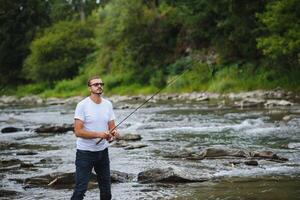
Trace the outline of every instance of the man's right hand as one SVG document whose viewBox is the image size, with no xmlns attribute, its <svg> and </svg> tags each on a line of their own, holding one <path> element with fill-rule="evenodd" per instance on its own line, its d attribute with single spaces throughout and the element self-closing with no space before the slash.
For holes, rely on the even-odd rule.
<svg viewBox="0 0 300 200">
<path fill-rule="evenodd" d="M 112 136 L 109 131 L 104 131 L 106 132 L 100 132 L 99 134 L 99 138 L 106 139 L 106 140 L 110 140 L 112 137 Z"/>
</svg>

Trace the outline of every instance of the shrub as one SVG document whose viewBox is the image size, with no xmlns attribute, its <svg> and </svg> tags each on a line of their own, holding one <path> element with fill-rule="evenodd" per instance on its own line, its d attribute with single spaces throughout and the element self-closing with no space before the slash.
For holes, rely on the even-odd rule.
<svg viewBox="0 0 300 200">
<path fill-rule="evenodd" d="M 35 81 L 44 81 L 52 83 L 58 80 L 74 77 L 78 72 L 79 67 L 84 61 L 87 55 L 95 49 L 95 45 L 92 39 L 94 36 L 93 31 L 88 24 L 84 24 L 76 22 L 60 22 L 45 30 L 43 35 L 33 41 L 30 48 L 31 52 L 30 56 L 26 59 L 23 71 L 27 79 Z"/>
</svg>

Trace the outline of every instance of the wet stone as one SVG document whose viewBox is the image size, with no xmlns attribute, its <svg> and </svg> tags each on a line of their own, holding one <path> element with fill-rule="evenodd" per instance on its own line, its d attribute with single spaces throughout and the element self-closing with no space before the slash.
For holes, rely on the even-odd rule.
<svg viewBox="0 0 300 200">
<path fill-rule="evenodd" d="M 181 158 L 193 160 L 211 159 L 226 158 L 232 158 L 237 157 L 243 159 L 248 158 L 264 159 L 268 159 L 274 161 L 283 162 L 288 161 L 288 159 L 283 157 L 278 156 L 278 155 L 271 151 L 249 151 L 241 149 L 231 149 L 224 147 L 207 147 L 209 148 L 200 149 L 200 151 L 196 149 L 186 149 L 181 151 L 170 153 L 159 153 L 161 154 L 165 157 L 172 158 Z"/>
<path fill-rule="evenodd" d="M 50 125 L 43 125 L 38 128 L 35 129 L 35 132 L 40 133 L 65 133 L 69 131 L 73 131 L 74 129 L 74 128 L 73 124 L 64 124 L 60 126 Z"/>
<path fill-rule="evenodd" d="M 300 149 L 300 143 L 290 143 L 286 146 L 290 149 Z"/>
<path fill-rule="evenodd" d="M 10 198 L 19 194 L 19 192 L 11 190 L 0 189 L 0 194 L 1 200 L 3 197 L 3 200 L 6 198 L 6 199 L 10 199 Z"/>
<path fill-rule="evenodd" d="M 292 118 L 292 116 L 291 115 L 287 115 L 283 117 L 282 120 L 288 122 L 286 121 L 290 121 Z"/>
<path fill-rule="evenodd" d="M 0 142 L 0 150 L 6 150 L 19 149 L 23 149 L 34 150 L 43 151 L 52 150 L 56 150 L 60 147 L 51 146 L 49 145 L 35 144 L 30 144 L 18 143 L 14 143 Z"/>
<path fill-rule="evenodd" d="M 53 157 L 51 158 L 44 158 L 39 161 L 39 164 L 49 164 L 58 163 L 62 163 L 62 159 L 58 157 Z"/>
<path fill-rule="evenodd" d="M 123 134 L 125 135 L 120 135 L 119 140 L 131 141 L 135 141 L 143 139 L 142 138 L 140 135 L 136 134 Z"/>
<path fill-rule="evenodd" d="M 255 160 L 247 160 L 249 161 L 245 161 L 244 164 L 252 166 L 258 166 L 258 162 Z"/>
<path fill-rule="evenodd" d="M 126 147 L 130 145 L 128 142 L 121 140 L 122 141 L 118 141 L 113 144 L 113 147 Z"/>
<path fill-rule="evenodd" d="M 167 167 L 169 168 L 156 168 L 144 171 L 139 173 L 138 176 L 138 182 L 145 183 L 154 183 L 158 182 L 167 183 L 178 183 L 197 182 L 201 182 L 209 180 L 211 177 L 207 175 L 199 176 L 195 176 L 195 174 L 191 175 L 186 172 L 172 167 Z"/>
<path fill-rule="evenodd" d="M 17 165 L 23 162 L 20 161 L 22 160 L 16 159 L 12 159 L 8 160 L 1 160 L 0 163 L 0 167 L 7 167 Z"/>
<path fill-rule="evenodd" d="M 30 163 L 21 163 L 20 166 L 22 168 L 30 168 L 34 167 L 34 164 Z"/>
<path fill-rule="evenodd" d="M 122 183 L 132 181 L 134 179 L 134 175 L 133 174 L 129 174 L 127 173 L 114 170 L 111 170 L 111 182 L 114 183 Z"/>
<path fill-rule="evenodd" d="M 10 133 L 23 131 L 23 129 L 22 128 L 10 127 L 6 127 L 2 129 L 1 128 L 1 133 Z"/>
<path fill-rule="evenodd" d="M 141 148 L 147 147 L 148 145 L 142 143 L 139 143 L 135 144 L 131 144 L 123 148 L 126 150 L 129 150 Z"/>
<path fill-rule="evenodd" d="M 16 155 L 36 155 L 39 153 L 32 151 L 26 151 L 22 152 L 17 152 Z"/>
<path fill-rule="evenodd" d="M 24 180 L 14 180 L 20 182 L 18 183 L 23 183 L 25 184 L 24 188 L 39 187 L 49 187 L 59 189 L 69 189 L 74 187 L 75 182 L 74 180 L 75 172 L 63 173 L 59 172 L 61 173 L 55 173 L 39 176 L 28 178 Z M 132 181 L 134 177 L 132 174 L 128 174 L 124 172 L 121 172 L 113 170 L 111 172 L 111 179 L 112 183 L 122 183 Z M 97 187 L 98 184 L 96 175 L 93 173 L 91 176 L 89 183 L 89 188 L 93 188 Z"/>
</svg>

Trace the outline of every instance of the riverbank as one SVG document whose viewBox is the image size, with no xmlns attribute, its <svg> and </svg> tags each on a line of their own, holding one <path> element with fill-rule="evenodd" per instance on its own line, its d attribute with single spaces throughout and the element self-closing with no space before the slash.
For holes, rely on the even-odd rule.
<svg viewBox="0 0 300 200">
<path fill-rule="evenodd" d="M 257 90 L 248 92 L 230 93 L 222 93 L 199 92 L 185 93 L 175 93 L 171 94 L 165 93 L 159 94 L 153 97 L 150 102 L 154 103 L 158 101 L 184 101 L 188 102 L 193 101 L 199 102 L 204 101 L 218 101 L 224 104 L 228 103 L 243 107 L 267 106 L 289 106 L 296 102 L 300 101 L 300 94 L 291 91 L 287 91 L 280 89 L 275 90 L 271 90 L 267 91 L 261 90 Z M 83 96 L 76 96 L 68 98 L 61 98 L 53 97 L 45 98 L 36 95 L 21 97 L 13 96 L 0 96 L 0 106 L 27 105 L 54 105 L 73 104 L 77 103 L 85 97 Z M 113 95 L 111 96 L 106 97 L 115 103 L 120 102 L 144 101 L 150 98 L 153 95 L 121 95 Z"/>
</svg>

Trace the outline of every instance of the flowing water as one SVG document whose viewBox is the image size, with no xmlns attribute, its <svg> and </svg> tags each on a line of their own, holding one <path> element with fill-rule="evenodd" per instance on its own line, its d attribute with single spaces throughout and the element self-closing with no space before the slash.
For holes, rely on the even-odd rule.
<svg viewBox="0 0 300 200">
<path fill-rule="evenodd" d="M 285 108 L 279 107 L 270 109 L 260 108 L 242 109 L 229 106 L 219 107 L 216 102 L 188 102 L 157 102 L 141 109 L 124 122 L 119 129 L 121 133 L 136 133 L 142 136 L 141 142 L 148 146 L 144 148 L 128 150 L 122 148 L 110 147 L 111 169 L 133 174 L 136 176 L 140 172 L 156 167 L 174 167 L 196 175 L 204 172 L 213 176 L 212 180 L 199 183 L 184 183 L 164 184 L 160 183 L 146 184 L 138 183 L 136 179 L 131 182 L 112 185 L 113 199 L 119 200 L 156 199 L 273 199 L 300 199 L 300 104 Z M 72 189 L 56 189 L 35 187 L 29 188 L 13 180 L 59 172 L 73 172 L 75 156 L 75 137 L 72 131 L 62 134 L 38 134 L 33 131 L 20 131 L 20 132 L 0 134 L 0 160 L 7 160 L 18 159 L 25 163 L 32 163 L 34 167 L 24 168 L 1 168 L 0 173 L 1 182 L 0 189 L 0 199 L 69 199 L 72 193 Z M 0 121 L 0 128 L 11 126 L 32 129 L 44 124 L 53 124 L 60 125 L 73 122 L 73 114 L 75 105 L 57 105 L 53 106 L 28 107 L 22 106 L 1 108 Z M 235 166 L 231 165 L 228 159 L 213 159 L 191 160 L 167 156 L 187 148 L 212 147 L 218 146 L 253 151 L 269 150 L 283 157 L 289 158 L 288 162 L 276 162 L 265 160 L 258 160 L 259 166 L 249 166 L 245 165 Z M 114 103 L 117 121 L 121 120 L 137 107 L 139 102 L 131 103 L 128 109 L 120 109 L 124 103 Z M 99 199 L 99 189 L 89 189 L 85 199 Z M 290 115 L 292 120 L 286 121 L 281 120 L 284 115 Z M 52 162 L 44 164 L 40 161 L 48 159 Z"/>
</svg>

